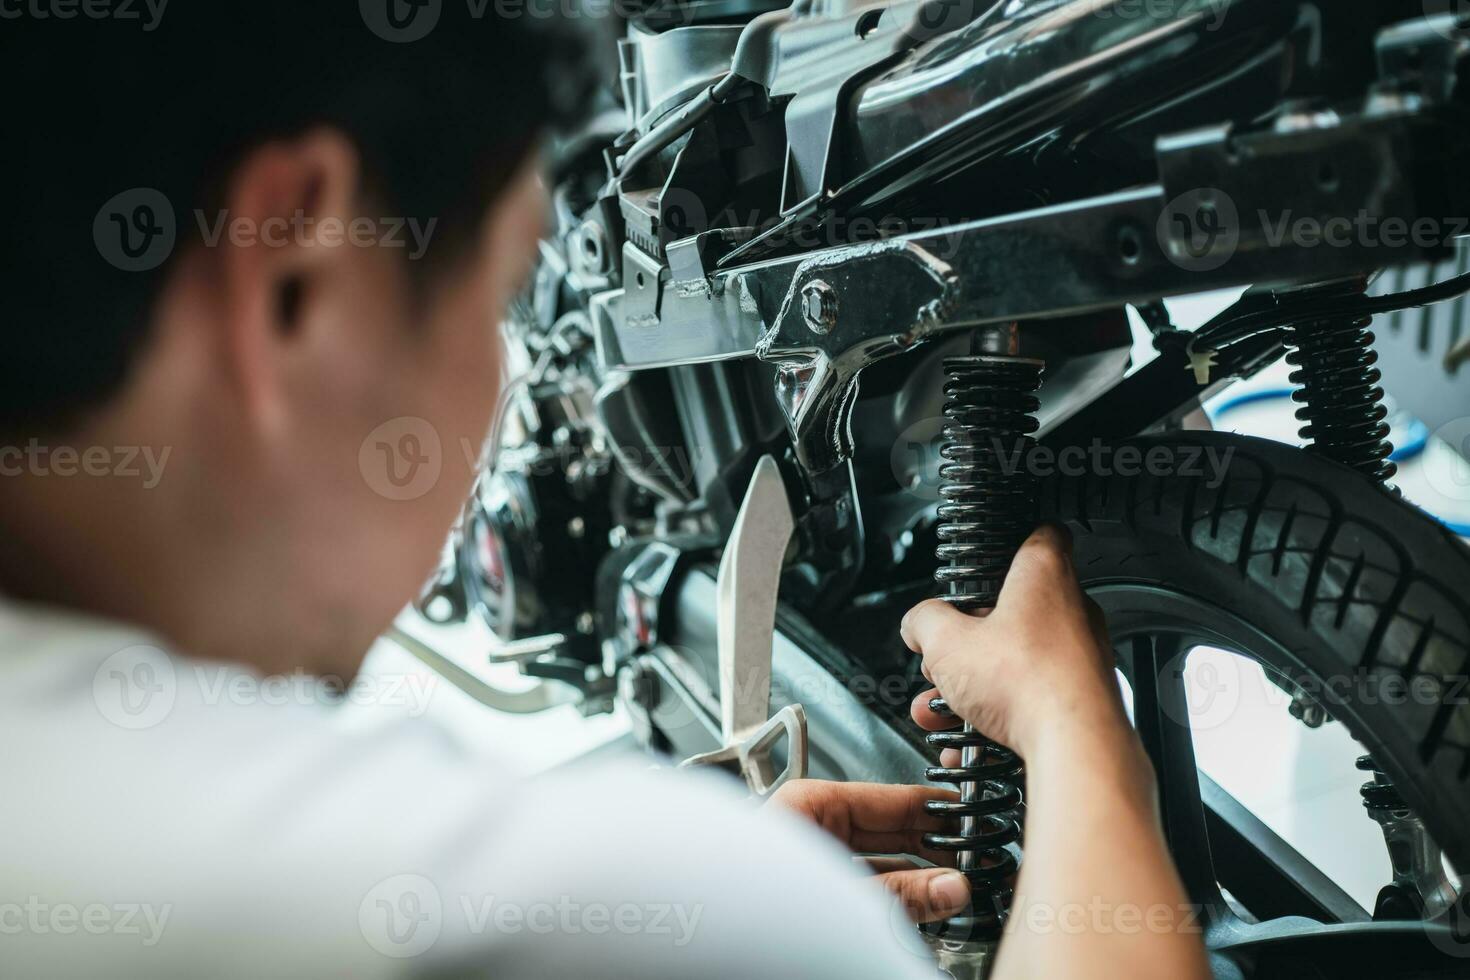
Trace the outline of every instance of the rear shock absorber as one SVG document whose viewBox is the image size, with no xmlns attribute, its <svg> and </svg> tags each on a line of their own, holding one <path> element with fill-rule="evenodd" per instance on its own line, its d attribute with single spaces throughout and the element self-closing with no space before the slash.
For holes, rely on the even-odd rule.
<svg viewBox="0 0 1470 980">
<path fill-rule="evenodd" d="M 1037 483 L 1025 464 L 1033 445 L 1043 362 L 1019 357 L 1016 325 L 977 332 L 971 355 L 947 358 L 940 495 L 937 557 L 942 562 L 934 577 L 943 587 L 941 598 L 964 611 L 993 608 L 1015 553 L 1038 522 Z M 988 740 L 967 723 L 962 729 L 928 735 L 931 747 L 961 751 L 960 766 L 929 768 L 928 780 L 956 785 L 961 799 L 928 803 L 929 813 L 959 820 L 958 832 L 926 834 L 925 842 L 931 849 L 957 851 L 957 866 L 971 883 L 971 909 L 926 931 L 945 942 L 993 942 L 999 937 L 1011 900 L 1010 880 L 1019 866 L 1009 846 L 1019 840 L 1021 761 L 1012 751 Z M 934 699 L 930 705 L 939 714 L 951 714 L 943 699 Z"/>
<path fill-rule="evenodd" d="M 1285 360 L 1297 369 L 1288 378 L 1298 388 L 1292 397 L 1300 406 L 1295 416 L 1304 423 L 1299 434 L 1310 443 L 1312 451 L 1350 467 L 1384 485 L 1397 470 L 1389 458 L 1392 452 L 1379 372 L 1369 317 L 1350 317 L 1295 324 L 1287 341 L 1293 348 Z M 1361 283 L 1353 283 L 1351 290 L 1361 292 Z"/>
<path fill-rule="evenodd" d="M 1386 487 L 1396 470 L 1381 387 L 1370 317 L 1346 317 L 1293 324 L 1288 341 L 1292 349 L 1286 360 L 1296 368 L 1289 380 L 1298 387 L 1292 398 L 1301 406 L 1295 415 L 1304 424 L 1299 434 L 1308 442 L 1312 451 L 1349 467 Z M 1395 872 L 1395 881 L 1380 892 L 1374 918 L 1417 918 L 1426 908 L 1420 890 L 1437 897 L 1438 852 L 1395 786 L 1367 754 L 1357 759 L 1357 768 L 1374 776 L 1360 788 L 1366 810 L 1383 829 Z M 1345 292 L 1362 293 L 1364 282 L 1356 281 L 1324 287 L 1323 294 L 1337 298 Z"/>
<path fill-rule="evenodd" d="M 1356 767 L 1372 776 L 1359 790 L 1369 817 L 1379 824 L 1387 844 L 1393 877 L 1378 893 L 1373 910 L 1374 920 L 1411 920 L 1436 918 L 1458 900 L 1457 891 L 1446 876 L 1441 851 L 1396 787 L 1369 755 L 1357 759 Z"/>
</svg>

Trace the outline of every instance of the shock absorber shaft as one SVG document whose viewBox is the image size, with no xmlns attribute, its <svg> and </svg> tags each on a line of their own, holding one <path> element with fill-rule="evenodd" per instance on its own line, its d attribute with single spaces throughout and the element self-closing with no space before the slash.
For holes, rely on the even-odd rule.
<svg viewBox="0 0 1470 980">
<path fill-rule="evenodd" d="M 1037 522 L 1037 485 L 1026 465 L 1034 440 L 1042 362 L 1017 356 L 1016 328 L 1012 327 L 980 333 L 972 355 L 945 359 L 946 378 L 939 517 L 936 579 L 943 587 L 941 598 L 965 612 L 993 608 L 1014 555 Z M 957 851 L 957 866 L 972 884 L 972 909 L 942 925 L 935 934 L 950 940 L 994 940 L 1002 929 L 1010 898 L 1008 881 L 1017 869 L 1016 858 L 1006 847 L 1020 838 L 1020 829 L 1014 814 L 1022 802 L 1016 782 L 1022 771 L 1021 761 L 1009 750 L 992 742 L 967 724 L 961 730 L 931 734 L 927 741 L 938 749 L 959 749 L 961 765 L 929 769 L 929 780 L 954 784 L 959 789 L 959 801 L 936 801 L 928 805 L 930 813 L 959 819 L 958 833 L 925 835 L 930 848 Z M 938 713 L 950 713 L 941 698 L 930 703 Z"/>
</svg>

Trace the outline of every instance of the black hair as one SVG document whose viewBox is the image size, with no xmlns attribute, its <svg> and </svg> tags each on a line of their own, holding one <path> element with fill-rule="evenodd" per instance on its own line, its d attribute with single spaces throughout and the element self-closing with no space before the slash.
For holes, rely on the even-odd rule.
<svg viewBox="0 0 1470 980">
<path fill-rule="evenodd" d="M 0 402 L 0 431 L 9 435 L 63 428 L 116 393 L 147 339 L 152 303 L 175 258 L 203 236 L 195 216 L 219 207 L 228 173 L 250 147 L 324 123 L 348 135 L 361 154 L 365 186 L 384 216 L 435 223 L 427 254 L 411 264 L 417 282 L 452 263 L 472 240 L 487 209 L 550 123 L 575 111 L 586 87 L 569 81 L 578 50 L 566 30 L 529 18 L 508 18 L 495 4 L 440 0 L 90 0 L 85 3 L 34 1 L 12 7 L 0 21 L 0 190 L 7 198 L 0 227 L 0 316 L 4 316 Z"/>
</svg>

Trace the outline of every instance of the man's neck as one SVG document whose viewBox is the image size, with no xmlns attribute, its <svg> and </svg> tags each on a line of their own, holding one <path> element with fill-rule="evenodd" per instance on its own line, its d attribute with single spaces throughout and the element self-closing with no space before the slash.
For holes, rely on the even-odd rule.
<svg viewBox="0 0 1470 980">
<path fill-rule="evenodd" d="M 0 590 L 13 598 L 72 609 L 142 627 L 186 653 L 207 658 L 249 663 L 269 671 L 282 668 L 262 658 L 261 650 L 281 650 L 283 644 L 262 642 L 262 608 L 273 577 L 267 569 L 250 576 L 249 534 L 240 515 L 219 510 L 230 498 L 210 485 L 186 425 L 152 441 L 129 436 L 146 428 L 120 426 L 114 418 L 111 425 L 93 425 L 50 436 L 0 441 L 0 533 L 7 545 L 0 549 Z"/>
</svg>

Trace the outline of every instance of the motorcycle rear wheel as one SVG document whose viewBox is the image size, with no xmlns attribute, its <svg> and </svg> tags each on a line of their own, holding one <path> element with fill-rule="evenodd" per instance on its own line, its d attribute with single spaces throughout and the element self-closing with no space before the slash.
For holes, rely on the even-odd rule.
<svg viewBox="0 0 1470 980">
<path fill-rule="evenodd" d="M 1130 441 L 1124 458 L 1115 449 L 1080 474 L 1044 480 L 1043 517 L 1071 528 L 1077 571 L 1084 587 L 1105 610 L 1121 667 L 1134 686 L 1136 722 L 1159 772 L 1165 827 L 1189 890 L 1206 908 L 1216 949 L 1239 947 L 1254 965 L 1245 975 L 1275 975 L 1260 959 L 1262 934 L 1235 944 L 1241 923 L 1221 903 L 1200 806 L 1182 668 L 1190 649 L 1210 645 L 1247 656 L 1309 693 L 1368 750 L 1458 869 L 1470 869 L 1470 552 L 1443 526 L 1393 493 L 1350 470 L 1290 446 L 1221 433 L 1183 433 Z M 1470 955 L 1464 895 L 1431 948 L 1405 931 L 1368 936 L 1360 927 L 1341 937 L 1334 950 L 1362 970 L 1376 957 L 1399 969 L 1423 955 L 1429 972 Z M 1321 926 L 1271 948 L 1282 973 L 1321 962 Z"/>
</svg>

